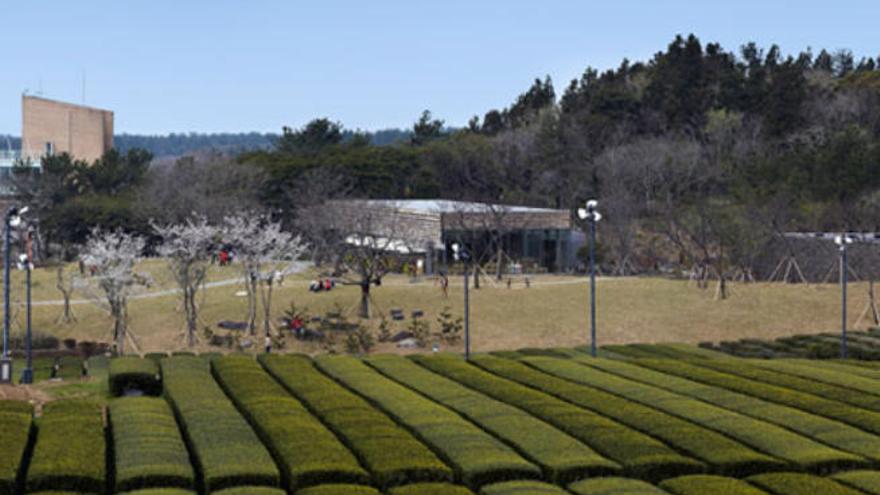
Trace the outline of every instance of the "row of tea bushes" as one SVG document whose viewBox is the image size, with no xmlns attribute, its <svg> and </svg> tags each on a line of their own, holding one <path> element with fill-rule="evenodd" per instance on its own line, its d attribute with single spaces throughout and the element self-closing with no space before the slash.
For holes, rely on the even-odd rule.
<svg viewBox="0 0 880 495">
<path fill-rule="evenodd" d="M 156 361 L 133 356 L 117 357 L 111 360 L 109 370 L 109 380 L 110 392 L 115 396 L 121 396 L 129 389 L 137 389 L 148 395 L 162 395 L 162 385 L 159 367 Z"/>
<path fill-rule="evenodd" d="M 847 486 L 829 478 L 824 478 L 812 475 L 800 473 L 765 473 L 747 478 L 748 482 L 774 495 L 806 495 L 810 494 L 833 495 L 864 495 L 861 491 Z"/>
<path fill-rule="evenodd" d="M 608 478 L 595 478 L 574 483 L 568 486 L 568 490 L 575 495 L 666 495 L 667 492 L 643 481 L 634 479 L 610 477 Z"/>
<path fill-rule="evenodd" d="M 761 453 L 721 434 L 659 410 L 599 389 L 570 381 L 539 371 L 520 362 L 491 356 L 474 356 L 471 361 L 478 366 L 497 375 L 540 390 L 576 405 L 598 413 L 666 442 L 670 446 L 688 454 L 708 464 L 713 472 L 738 476 L 754 473 L 784 469 L 784 462 Z M 585 375 L 584 368 L 572 363 L 579 368 L 577 373 Z"/>
<path fill-rule="evenodd" d="M 457 478 L 465 484 L 474 487 L 493 482 L 515 479 L 539 478 L 542 474 L 539 468 L 519 455 L 511 448 L 452 411 L 381 375 L 356 358 L 328 355 L 316 358 L 315 363 L 321 370 L 368 400 L 411 431 L 436 452 L 456 471 Z"/>
<path fill-rule="evenodd" d="M 774 360 L 770 361 L 754 361 L 753 365 L 776 372 L 788 374 L 836 386 L 874 396 L 880 396 L 880 380 L 859 375 L 853 372 L 825 366 L 821 363 L 817 365 L 807 361 L 781 360 Z"/>
<path fill-rule="evenodd" d="M 43 415 L 37 422 L 37 430 L 36 441 L 26 478 L 25 488 L 28 493 L 44 490 L 67 490 L 76 492 L 102 494 L 106 489 L 106 460 L 104 424 L 101 407 L 97 403 L 83 400 L 68 400 L 49 403 L 43 408 Z"/>
<path fill-rule="evenodd" d="M 28 447 L 32 429 L 33 408 L 28 402 L 3 400 L 0 404 L 0 495 L 12 495 L 15 491 L 18 479 L 21 474 L 24 460 Z"/>
<path fill-rule="evenodd" d="M 746 416 L 706 402 L 600 370 L 597 366 L 611 366 L 615 364 L 627 364 L 620 361 L 589 359 L 584 360 L 591 368 L 574 361 L 535 357 L 522 360 L 543 371 L 574 382 L 586 384 L 663 411 L 716 431 L 790 463 L 797 469 L 805 469 L 819 472 L 867 466 L 868 462 L 862 457 L 832 448 L 778 426 Z M 632 366 L 643 371 L 642 375 L 647 376 L 648 370 Z M 675 377 L 666 377 L 669 383 L 675 382 Z"/>
<path fill-rule="evenodd" d="M 219 489 L 240 486 L 265 486 L 276 487 L 280 485 L 280 475 L 271 456 L 247 422 L 236 409 L 212 377 L 207 362 L 198 358 L 182 356 L 164 359 L 161 364 L 165 392 L 174 409 L 197 470 L 201 476 L 200 491 L 211 493 Z"/>
<path fill-rule="evenodd" d="M 411 434 L 360 397 L 346 389 L 316 369 L 309 358 L 301 356 L 262 355 L 260 360 L 269 373 L 340 437 L 365 465 L 375 482 L 381 487 L 386 487 L 424 481 L 447 481 L 453 479 L 454 473 L 429 449 Z"/>
<path fill-rule="evenodd" d="M 653 480 L 657 480 L 689 473 L 704 472 L 707 468 L 703 463 L 682 455 L 654 438 L 594 412 L 579 407 L 548 394 L 489 373 L 454 355 L 441 355 L 432 357 L 416 356 L 412 358 L 415 362 L 437 373 L 508 404 L 518 407 L 574 436 L 592 447 L 602 454 L 621 464 L 628 476 Z"/>
<path fill-rule="evenodd" d="M 368 364 L 390 378 L 411 388 L 468 418 L 475 424 L 510 444 L 529 459 L 542 467 L 546 479 L 553 482 L 562 483 L 596 475 L 606 475 L 620 472 L 620 465 L 602 456 L 576 439 L 554 427 L 515 407 L 487 396 L 427 370 L 400 356 L 386 355 L 364 359 Z"/>
<path fill-rule="evenodd" d="M 217 380 L 243 412 L 273 454 L 281 470 L 285 486 L 291 491 L 308 486 L 329 482 L 368 483 L 368 475 L 351 452 L 316 418 L 267 373 L 251 356 L 228 356 L 213 360 L 212 367 Z"/>
<path fill-rule="evenodd" d="M 808 438 L 839 449 L 843 451 L 854 453 L 876 462 L 880 459 L 880 437 L 849 425 L 798 409 L 753 397 L 745 394 L 675 376 L 680 373 L 679 368 L 687 368 L 686 363 L 677 363 L 673 361 L 644 361 L 641 366 L 619 361 L 584 359 L 590 366 L 629 379 L 721 407 L 725 410 L 735 412 L 792 430 Z M 651 362 L 666 371 L 663 373 L 644 368 Z M 703 376 L 705 370 L 696 367 L 695 374 Z M 863 417 L 872 414 L 866 411 Z M 854 409 L 844 406 L 840 409 Z M 740 380 L 732 376 L 733 381 Z M 784 389 L 779 393 L 785 393 Z"/>
<path fill-rule="evenodd" d="M 459 485 L 454 485 L 447 483 L 417 483 L 393 488 L 387 491 L 388 495 L 474 495 L 470 489 Z"/>
<path fill-rule="evenodd" d="M 705 384 L 744 394 L 748 396 L 788 406 L 824 417 L 837 420 L 875 434 L 880 434 L 880 413 L 850 406 L 834 400 L 830 400 L 813 394 L 747 379 L 734 374 L 730 374 L 680 361 L 662 360 L 641 360 L 636 363 L 640 366 L 671 375 L 677 376 Z M 798 415 L 791 415 L 791 419 Z M 879 437 L 874 441 L 880 441 Z"/>
<path fill-rule="evenodd" d="M 113 439 L 114 471 L 114 484 L 116 492 L 121 492 L 144 488 L 163 487 L 177 487 L 191 490 L 195 488 L 195 478 L 188 454 L 172 411 L 165 399 L 148 397 L 132 397 L 113 400 L 109 408 L 109 423 Z"/>
</svg>

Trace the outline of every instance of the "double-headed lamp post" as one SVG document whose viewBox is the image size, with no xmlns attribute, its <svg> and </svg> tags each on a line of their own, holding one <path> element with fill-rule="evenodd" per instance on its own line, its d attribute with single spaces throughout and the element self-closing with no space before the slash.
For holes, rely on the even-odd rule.
<svg viewBox="0 0 880 495">
<path fill-rule="evenodd" d="M 841 334 L 840 351 L 842 360 L 847 358 L 847 337 L 846 333 L 847 321 L 847 295 L 848 273 L 848 267 L 847 252 L 848 246 L 854 242 L 854 238 L 846 234 L 835 236 L 835 244 L 839 245 L 840 254 L 840 277 L 842 301 L 841 312 Z"/>
<path fill-rule="evenodd" d="M 10 276 L 11 254 L 11 229 L 18 227 L 21 223 L 21 216 L 28 211 L 28 207 L 22 207 L 12 206 L 6 210 L 4 218 L 4 227 L 5 231 L 4 240 L 4 309 L 3 332 L 3 344 L 2 361 L 0 361 L 0 382 L 12 382 L 12 373 L 9 348 L 10 306 Z"/>
<path fill-rule="evenodd" d="M 597 210 L 598 203 L 596 199 L 592 199 L 587 201 L 584 208 L 579 208 L 577 212 L 579 219 L 588 221 L 590 228 L 589 253 L 590 275 L 590 317 L 591 339 L 591 355 L 595 358 L 597 354 L 596 339 L 596 295 L 595 272 L 595 254 L 596 226 L 597 222 L 601 220 L 601 215 Z"/>
<path fill-rule="evenodd" d="M 464 265 L 464 324 L 465 358 L 469 360 L 470 354 L 469 314 L 469 270 L 470 254 L 467 249 L 458 243 L 453 243 L 452 248 L 455 261 L 463 261 Z"/>
</svg>

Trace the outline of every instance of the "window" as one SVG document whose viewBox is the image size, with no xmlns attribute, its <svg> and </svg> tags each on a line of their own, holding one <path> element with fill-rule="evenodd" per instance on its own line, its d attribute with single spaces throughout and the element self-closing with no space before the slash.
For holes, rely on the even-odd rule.
<svg viewBox="0 0 880 495">
<path fill-rule="evenodd" d="M 54 152 L 54 147 L 52 142 L 46 142 L 45 145 L 45 151 L 46 155 L 52 155 Z"/>
</svg>

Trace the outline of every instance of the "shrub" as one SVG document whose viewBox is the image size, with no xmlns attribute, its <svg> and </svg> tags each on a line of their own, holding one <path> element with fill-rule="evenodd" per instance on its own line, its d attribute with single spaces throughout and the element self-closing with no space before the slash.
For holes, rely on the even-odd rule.
<svg viewBox="0 0 880 495">
<path fill-rule="evenodd" d="M 834 480 L 840 483 L 863 491 L 867 493 L 875 494 L 880 493 L 880 471 L 876 471 L 857 470 L 837 474 L 832 476 Z"/>
<path fill-rule="evenodd" d="M 65 356 L 58 359 L 59 369 L 54 378 L 61 378 L 65 380 L 74 380 L 82 378 L 83 374 L 83 360 L 79 357 L 69 356 Z"/>
<path fill-rule="evenodd" d="M 280 467 L 284 482 L 290 492 L 300 487 L 331 482 L 368 482 L 368 476 L 355 457 L 326 427 L 263 370 L 251 356 L 236 355 L 215 359 L 212 363 L 215 376 L 221 385 L 233 399 L 266 444 Z"/>
<path fill-rule="evenodd" d="M 762 451 L 788 461 L 800 469 L 820 471 L 866 466 L 866 460 L 858 456 L 829 447 L 783 428 L 727 409 L 732 408 L 751 414 L 759 414 L 773 410 L 773 405 L 756 399 L 655 372 L 624 362 L 600 359 L 584 358 L 578 362 L 548 358 L 535 357 L 524 360 L 539 369 L 578 383 L 584 383 L 661 410 L 724 434 Z M 845 438 L 861 442 L 862 431 L 846 431 L 844 425 L 801 413 L 790 408 L 783 408 L 790 417 L 789 428 L 809 429 L 825 439 L 833 439 L 838 442 Z M 870 439 L 868 444 L 858 444 L 860 448 L 872 448 Z M 831 429 L 830 433 L 824 434 L 822 427 Z M 746 404 L 754 410 L 748 410 L 741 404 Z"/>
<path fill-rule="evenodd" d="M 620 463 L 629 475 L 655 480 L 683 474 L 703 472 L 707 468 L 704 464 L 679 454 L 656 439 L 605 417 L 542 392 L 494 375 L 468 363 L 456 356 L 439 355 L 433 357 L 417 356 L 413 358 L 417 363 L 433 371 L 506 403 L 518 407 L 572 435 L 606 456 Z"/>
<path fill-rule="evenodd" d="M 447 483 L 417 483 L 393 488 L 388 491 L 388 495 L 473 495 L 473 492 L 466 487 Z"/>
<path fill-rule="evenodd" d="M 824 478 L 812 475 L 799 473 L 768 473 L 749 477 L 747 480 L 758 487 L 776 495 L 801 495 L 810 494 L 833 495 L 859 495 L 861 492 L 843 485 L 829 478 Z"/>
<path fill-rule="evenodd" d="M 507 481 L 484 486 L 480 491 L 480 495 L 515 495 L 519 494 L 538 495 L 567 495 L 566 491 L 556 486 L 536 481 Z"/>
<path fill-rule="evenodd" d="M 150 353 L 145 353 L 144 358 L 155 362 L 158 364 L 161 360 L 168 357 L 168 354 L 164 352 L 154 352 Z"/>
<path fill-rule="evenodd" d="M 378 485 L 384 487 L 421 481 L 436 481 L 452 480 L 453 472 L 433 452 L 384 414 L 373 407 L 363 399 L 343 387 L 318 371 L 306 356 L 294 356 L 264 355 L 259 358 L 267 370 L 342 439 L 362 461 Z"/>
<path fill-rule="evenodd" d="M 195 479 L 188 453 L 180 435 L 176 421 L 168 404 L 164 399 L 147 397 L 119 398 L 110 404 L 109 419 L 114 447 L 113 451 L 115 462 L 115 490 L 119 492 L 143 488 L 162 487 L 176 487 L 194 489 Z"/>
<path fill-rule="evenodd" d="M 183 489 L 175 488 L 153 488 L 151 489 L 145 489 L 128 492 L 121 495 L 196 495 L 196 493 L 192 491 Z"/>
<path fill-rule="evenodd" d="M 103 356 L 93 356 L 84 361 L 85 370 L 87 375 L 90 376 L 101 377 L 109 374 L 110 358 Z"/>
<path fill-rule="evenodd" d="M 296 491 L 294 495 L 381 495 L 375 488 L 366 486 L 347 484 L 329 484 L 327 485 L 321 485 Z"/>
<path fill-rule="evenodd" d="M 666 492 L 658 488 L 643 481 L 631 479 L 614 477 L 598 478 L 581 481 L 572 484 L 568 486 L 568 490 L 576 495 L 666 495 Z M 707 492 L 700 495 L 707 495 L 711 492 Z"/>
<path fill-rule="evenodd" d="M 661 482 L 659 486 L 670 493 L 677 495 L 693 495 L 716 494 L 714 493 L 729 495 L 763 495 L 766 493 L 744 481 L 733 478 L 707 475 L 693 475 L 679 477 Z"/>
<path fill-rule="evenodd" d="M 452 411 L 397 383 L 382 376 L 357 359 L 340 356 L 320 356 L 314 361 L 318 367 L 337 380 L 369 400 L 415 434 L 445 459 L 456 471 L 465 484 L 476 486 L 497 481 L 521 478 L 534 478 L 540 476 L 540 470 L 501 442 Z"/>
<path fill-rule="evenodd" d="M 157 363 L 153 360 L 130 356 L 116 358 L 110 361 L 109 376 L 110 391 L 115 396 L 122 396 L 127 389 L 138 389 L 149 395 L 160 395 L 163 391 Z"/>
<path fill-rule="evenodd" d="M 17 478 L 21 473 L 23 460 L 27 449 L 32 431 L 32 420 L 33 410 L 31 405 L 25 402 L 0 400 L 0 495 L 12 495 L 15 491 Z"/>
<path fill-rule="evenodd" d="M 474 356 L 471 362 L 495 374 L 538 389 L 584 408 L 597 412 L 668 443 L 671 447 L 676 448 L 706 462 L 717 472 L 739 475 L 783 469 L 786 464 L 747 447 L 721 434 L 650 407 L 595 388 L 571 382 L 536 370 L 519 362 L 491 356 Z"/>
<path fill-rule="evenodd" d="M 202 475 L 201 490 L 208 493 L 224 488 L 238 486 L 268 486 L 275 487 L 279 485 L 279 473 L 269 453 L 245 420 L 229 400 L 211 376 L 206 361 L 193 357 L 175 357 L 162 360 L 161 365 L 166 393 L 178 418 L 194 462 Z"/>
<path fill-rule="evenodd" d="M 752 363 L 757 366 L 777 372 L 796 376 L 869 394 L 880 395 L 880 381 L 870 378 L 821 366 L 822 363 L 817 363 L 787 360 L 773 360 Z"/>
<path fill-rule="evenodd" d="M 105 439 L 101 409 L 96 403 L 88 401 L 70 400 L 49 403 L 44 408 L 43 415 L 37 423 L 37 438 L 26 479 L 26 489 L 28 493 L 43 490 L 66 490 L 87 493 L 104 493 L 106 488 L 105 473 Z"/>
<path fill-rule="evenodd" d="M 285 491 L 281 489 L 259 486 L 255 487 L 250 486 L 244 487 L 229 488 L 213 492 L 211 495 L 286 495 Z"/>
<path fill-rule="evenodd" d="M 546 478 L 554 482 L 566 482 L 593 475 L 615 473 L 621 471 L 618 464 L 603 457 L 587 446 L 554 427 L 514 407 L 475 391 L 429 371 L 402 357 L 390 355 L 367 359 L 367 363 L 389 377 L 460 413 L 477 425 L 516 447 L 518 451 L 543 468 Z"/>
</svg>

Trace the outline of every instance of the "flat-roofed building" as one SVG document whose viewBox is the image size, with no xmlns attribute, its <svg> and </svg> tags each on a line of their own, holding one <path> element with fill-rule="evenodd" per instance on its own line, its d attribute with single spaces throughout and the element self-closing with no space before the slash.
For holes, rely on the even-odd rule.
<svg viewBox="0 0 880 495">
<path fill-rule="evenodd" d="M 22 95 L 22 134 L 21 157 L 35 161 L 48 154 L 68 153 L 74 158 L 91 162 L 98 159 L 113 147 L 114 115 L 112 111 L 48 99 L 30 95 Z"/>
</svg>

